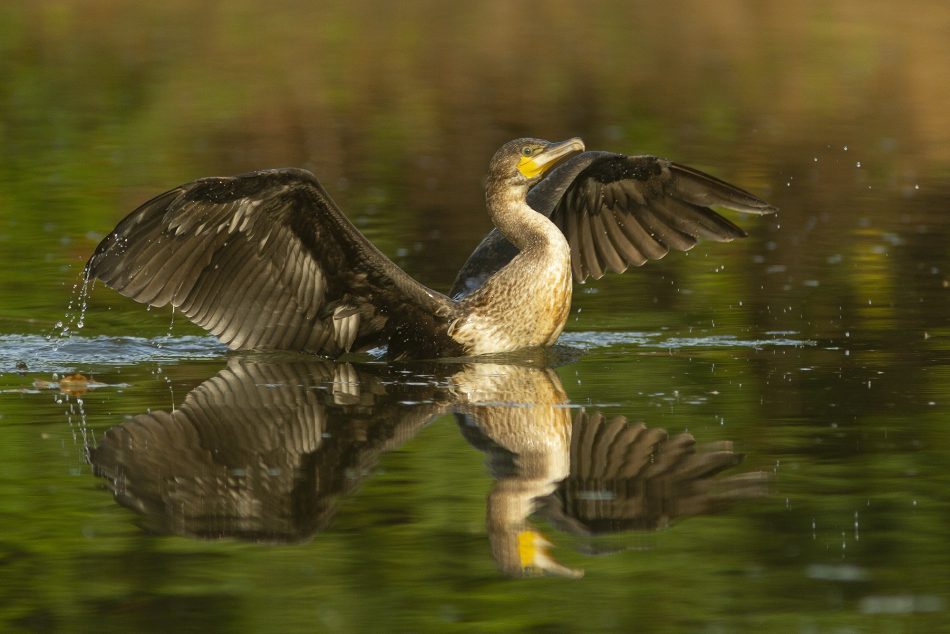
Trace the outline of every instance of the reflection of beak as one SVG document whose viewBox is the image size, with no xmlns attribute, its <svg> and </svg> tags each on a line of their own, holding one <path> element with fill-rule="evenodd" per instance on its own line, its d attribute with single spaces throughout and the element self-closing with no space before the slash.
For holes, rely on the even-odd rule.
<svg viewBox="0 0 950 634">
<path fill-rule="evenodd" d="M 585 148 L 583 141 L 576 137 L 565 141 L 550 144 L 540 153 L 530 157 L 522 157 L 518 165 L 519 170 L 527 179 L 532 179 L 542 175 L 566 158 L 583 152 Z"/>
<path fill-rule="evenodd" d="M 553 545 L 540 533 L 531 529 L 518 532 L 518 553 L 522 571 L 528 571 L 533 570 L 542 572 L 546 574 L 566 577 L 579 578 L 584 576 L 584 571 L 567 567 L 555 560 L 546 550 Z"/>
</svg>

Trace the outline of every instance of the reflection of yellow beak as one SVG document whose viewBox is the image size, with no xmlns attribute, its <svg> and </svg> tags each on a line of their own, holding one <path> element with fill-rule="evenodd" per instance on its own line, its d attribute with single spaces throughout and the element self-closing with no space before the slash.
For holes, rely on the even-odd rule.
<svg viewBox="0 0 950 634">
<path fill-rule="evenodd" d="M 585 148 L 583 141 L 576 137 L 566 141 L 550 144 L 541 152 L 533 156 L 522 156 L 518 165 L 518 169 L 525 178 L 532 179 L 542 175 L 565 158 L 583 152 Z"/>
<path fill-rule="evenodd" d="M 519 532 L 517 536 L 518 542 L 518 553 L 521 567 L 523 572 L 530 572 L 577 578 L 585 576 L 583 570 L 574 569 L 564 566 L 551 557 L 547 551 L 553 545 L 542 534 L 534 530 L 528 529 Z"/>
</svg>

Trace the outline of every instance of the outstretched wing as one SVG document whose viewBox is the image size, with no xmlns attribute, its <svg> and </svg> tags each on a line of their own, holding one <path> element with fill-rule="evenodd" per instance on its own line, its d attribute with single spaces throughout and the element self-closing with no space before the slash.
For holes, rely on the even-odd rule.
<svg viewBox="0 0 950 634">
<path fill-rule="evenodd" d="M 623 272 L 631 265 L 637 266 L 663 257 L 672 249 L 684 251 L 693 247 L 700 239 L 723 242 L 747 235 L 742 229 L 709 208 L 715 206 L 756 214 L 775 213 L 775 208 L 747 192 L 697 170 L 652 156 L 630 156 L 606 152 L 585 152 L 569 159 L 555 169 L 529 192 L 528 202 L 538 212 L 550 217 L 568 239 L 572 254 L 572 271 L 575 281 L 584 282 L 588 277 L 601 278 L 606 271 Z M 456 296 L 468 294 L 509 261 L 518 251 L 495 229 L 482 242 L 463 267 L 450 294 Z"/>
<path fill-rule="evenodd" d="M 427 321 L 451 311 L 452 301 L 413 280 L 380 252 L 348 221 L 313 175 L 297 168 L 254 172 L 236 177 L 200 179 L 155 197 L 127 216 L 100 244 L 87 265 L 86 275 L 97 278 L 127 297 L 156 307 L 171 304 L 233 349 L 270 349 L 307 351 L 331 356 L 384 344 L 394 320 Z"/>
</svg>

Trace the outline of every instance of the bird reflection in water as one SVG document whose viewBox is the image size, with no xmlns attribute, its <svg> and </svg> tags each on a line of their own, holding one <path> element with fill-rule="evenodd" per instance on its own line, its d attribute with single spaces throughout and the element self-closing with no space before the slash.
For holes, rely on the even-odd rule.
<svg viewBox="0 0 950 634">
<path fill-rule="evenodd" d="M 487 531 L 494 560 L 504 573 L 513 576 L 540 574 L 579 576 L 584 573 L 560 564 L 549 554 L 550 543 L 529 519 L 541 515 L 560 530 L 586 536 L 636 529 L 657 529 L 675 518 L 712 512 L 734 499 L 764 494 L 766 477 L 761 472 L 712 478 L 742 460 L 726 442 L 699 451 L 689 433 L 668 438 L 666 432 L 571 408 L 555 371 L 549 368 L 491 363 L 443 364 L 427 367 L 424 381 L 416 370 L 407 381 L 404 368 L 382 365 L 355 365 L 322 360 L 277 361 L 235 356 L 226 368 L 191 391 L 177 410 L 145 413 L 109 430 L 90 456 L 93 465 L 120 503 L 140 513 L 149 531 L 205 538 L 229 538 L 297 543 L 330 526 L 341 500 L 370 476 L 380 456 L 405 444 L 435 416 L 454 411 L 463 436 L 486 455 L 494 481 L 487 502 Z"/>
</svg>

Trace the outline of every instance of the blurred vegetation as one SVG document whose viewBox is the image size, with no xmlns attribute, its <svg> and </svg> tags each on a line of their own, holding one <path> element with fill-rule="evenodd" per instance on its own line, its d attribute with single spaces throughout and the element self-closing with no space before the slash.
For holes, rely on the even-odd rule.
<svg viewBox="0 0 950 634">
<path fill-rule="evenodd" d="M 0 629 L 129 631 L 170 630 L 518 630 L 938 630 L 950 605 L 948 523 L 950 291 L 950 108 L 950 5 L 936 0 L 913 3 L 818 2 L 479 2 L 205 2 L 124 3 L 113 0 L 12 1 L 0 7 L 0 334 L 45 334 L 63 314 L 86 257 L 119 219 L 153 194 L 198 177 L 294 164 L 314 171 L 360 228 L 415 277 L 443 290 L 488 226 L 481 189 L 488 158 L 502 142 L 520 135 L 584 138 L 591 148 L 670 156 L 761 194 L 783 210 L 777 219 L 742 218 L 749 240 L 709 246 L 579 288 L 569 330 L 764 340 L 782 335 L 816 344 L 803 347 L 613 345 L 559 370 L 573 401 L 709 440 L 732 440 L 754 468 L 776 469 L 776 499 L 634 539 L 630 550 L 598 559 L 582 557 L 559 535 L 558 558 L 589 568 L 584 582 L 500 580 L 487 554 L 482 515 L 489 476 L 449 419 L 439 419 L 406 447 L 383 458 L 376 476 L 342 508 L 337 525 L 304 547 L 274 547 L 149 536 L 101 489 L 82 459 L 83 442 L 147 409 L 169 409 L 225 361 L 79 368 L 116 387 L 68 398 L 46 391 L 0 393 Z M 98 289 L 84 333 L 159 335 L 169 332 L 169 317 Z M 908 613 L 873 614 L 890 598 L 922 600 Z M 4 367 L 3 387 L 28 386 L 36 376 Z M 175 319 L 174 334 L 199 332 Z"/>
</svg>

